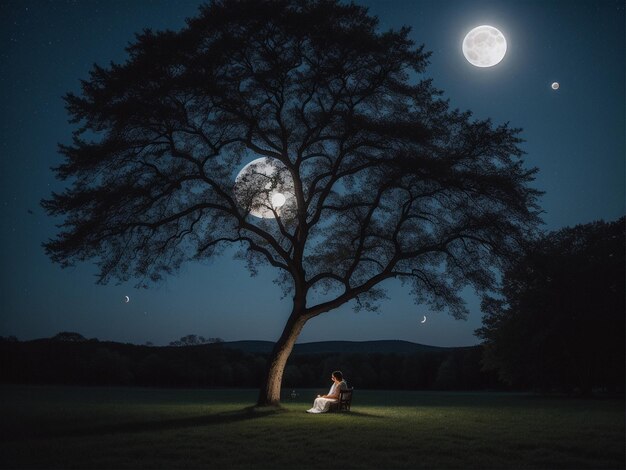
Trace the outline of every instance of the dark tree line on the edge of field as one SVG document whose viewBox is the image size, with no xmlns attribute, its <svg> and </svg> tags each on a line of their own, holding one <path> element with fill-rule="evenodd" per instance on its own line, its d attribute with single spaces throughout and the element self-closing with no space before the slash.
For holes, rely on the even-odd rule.
<svg viewBox="0 0 626 470">
<path fill-rule="evenodd" d="M 594 387 L 624 393 L 625 371 L 625 317 L 626 313 L 625 244 L 626 217 L 612 222 L 598 221 L 554 231 L 528 243 L 524 255 L 505 272 L 501 297 L 486 298 L 481 308 L 485 312 L 483 326 L 475 333 L 484 340 L 484 368 L 498 371 L 501 380 L 518 388 L 535 388 L 543 390 L 575 391 L 583 395 L 591 395 Z"/>
<path fill-rule="evenodd" d="M 376 389 L 505 389 L 571 392 L 589 396 L 595 388 L 624 394 L 625 368 L 624 346 L 625 310 L 625 217 L 613 222 L 600 221 L 559 230 L 527 242 L 525 254 L 505 272 L 500 297 L 488 298 L 483 304 L 483 326 L 476 332 L 484 341 L 481 346 L 416 352 L 412 354 L 368 353 L 326 353 L 293 355 L 286 366 L 282 383 L 284 389 L 326 386 L 330 370 L 341 369 L 354 387 Z M 256 387 L 262 383 L 268 360 L 268 354 L 253 354 L 230 348 L 220 339 L 188 335 L 166 347 L 140 346 L 87 339 L 78 333 L 62 332 L 49 339 L 21 342 L 14 336 L 0 337 L 0 383 L 36 383 L 186 387 Z"/>
<path fill-rule="evenodd" d="M 219 343 L 182 347 L 152 347 L 101 341 L 94 339 L 81 341 L 53 339 L 23 342 L 5 339 L 0 342 L 0 383 L 95 385 L 125 385 L 171 387 L 259 387 L 266 369 L 268 354 L 253 354 L 225 347 Z M 500 386 L 495 373 L 480 372 L 481 347 L 470 347 L 411 354 L 376 353 L 370 354 L 352 353 L 348 354 L 336 353 L 304 354 L 292 356 L 287 365 L 283 380 L 283 388 L 318 388 L 327 386 L 329 370 L 341 369 L 351 385 L 360 389 L 430 389 L 459 390 L 496 388 Z"/>
</svg>

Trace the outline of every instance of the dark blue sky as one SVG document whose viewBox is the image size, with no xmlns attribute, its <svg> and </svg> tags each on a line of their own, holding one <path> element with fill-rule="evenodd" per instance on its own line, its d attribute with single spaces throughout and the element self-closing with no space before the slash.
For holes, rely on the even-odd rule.
<svg viewBox="0 0 626 470">
<path fill-rule="evenodd" d="M 248 339 L 277 340 L 289 312 L 291 299 L 282 299 L 271 270 L 261 270 L 257 277 L 250 278 L 243 264 L 227 254 L 208 265 L 188 264 L 178 276 L 147 290 L 134 289 L 133 284 L 96 286 L 94 266 L 88 263 L 64 271 L 46 258 L 40 244 L 55 234 L 55 221 L 46 217 L 38 202 L 60 187 L 49 168 L 60 164 L 56 143 L 68 143 L 72 134 L 61 97 L 68 91 L 76 91 L 94 62 L 102 65 L 125 60 L 124 48 L 142 28 L 180 30 L 186 17 L 194 15 L 200 2 L 170 1 L 55 1 L 1 1 L 0 6 L 0 244 L 0 335 L 29 339 L 51 336 L 60 331 L 76 331 L 86 336 L 125 342 L 165 344 L 189 333 L 229 340 Z M 522 127 L 527 166 L 541 169 L 534 186 L 547 192 L 542 199 L 546 231 L 599 219 L 613 220 L 624 214 L 625 139 L 624 2 L 615 0 L 563 1 L 376 1 L 360 1 L 379 17 L 382 29 L 411 25 L 413 38 L 434 53 L 426 73 L 451 101 L 451 106 L 474 111 L 475 116 Z M 382 303 L 379 313 L 353 313 L 350 305 L 309 321 L 298 341 L 400 339 L 445 347 L 478 343 L 472 333 L 482 322 L 477 298 L 468 291 L 466 296 L 471 313 L 467 321 L 456 321 L 444 313 L 430 313 L 427 308 L 415 304 L 398 282 L 387 282 L 389 300 Z M 487 23 L 503 31 L 509 46 L 504 61 L 492 68 L 482 69 L 471 66 L 462 56 L 461 41 L 470 28 Z M 557 92 L 549 87 L 554 80 L 562 85 Z M 132 298 L 129 304 L 123 302 L 125 294 Z M 429 321 L 420 325 L 423 314 Z"/>
</svg>

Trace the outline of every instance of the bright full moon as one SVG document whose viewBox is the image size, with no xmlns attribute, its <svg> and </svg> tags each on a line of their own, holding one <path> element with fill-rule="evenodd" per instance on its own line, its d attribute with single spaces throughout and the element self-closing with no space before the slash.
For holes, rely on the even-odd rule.
<svg viewBox="0 0 626 470">
<path fill-rule="evenodd" d="M 235 195 L 239 204 L 249 209 L 251 215 L 260 218 L 274 218 L 274 212 L 282 216 L 285 211 L 292 211 L 295 207 L 295 199 L 292 180 L 287 168 L 277 159 L 263 157 L 254 160 L 244 166 L 237 176 L 235 182 Z"/>
<path fill-rule="evenodd" d="M 491 67 L 497 64 L 504 58 L 507 48 L 506 40 L 502 33 L 494 27 L 487 25 L 481 25 L 471 30 L 465 37 L 462 44 L 463 53 L 466 59 L 473 65 L 479 67 Z"/>
</svg>

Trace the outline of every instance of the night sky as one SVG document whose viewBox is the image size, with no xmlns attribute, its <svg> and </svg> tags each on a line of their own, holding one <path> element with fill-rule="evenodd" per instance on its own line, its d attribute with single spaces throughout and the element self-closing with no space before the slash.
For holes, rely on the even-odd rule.
<svg viewBox="0 0 626 470">
<path fill-rule="evenodd" d="M 126 60 L 124 48 L 142 28 L 179 30 L 187 17 L 194 16 L 200 2 L 170 1 L 55 1 L 0 1 L 0 218 L 0 336 L 15 335 L 21 340 L 49 337 L 61 331 L 76 331 L 89 338 L 161 345 L 190 333 L 230 340 L 277 340 L 292 307 L 273 280 L 276 272 L 267 268 L 251 279 L 243 263 L 232 259 L 228 252 L 208 265 L 187 264 L 178 275 L 148 289 L 135 289 L 134 283 L 95 285 L 95 265 L 87 263 L 64 270 L 47 259 L 40 244 L 55 235 L 58 221 L 47 217 L 38 201 L 63 188 L 49 169 L 61 162 L 56 143 L 70 143 L 72 126 L 68 124 L 62 96 L 69 91 L 76 91 L 94 63 L 102 65 Z M 510 122 L 513 127 L 522 127 L 527 166 L 541 169 L 533 186 L 546 192 L 541 200 L 546 231 L 600 219 L 614 220 L 624 214 L 625 137 L 624 4 L 622 0 L 554 1 L 377 1 L 358 1 L 379 17 L 381 30 L 411 25 L 413 39 L 433 52 L 426 74 L 450 101 L 452 107 L 471 110 L 477 118 L 491 117 L 495 123 Z M 431 313 L 426 307 L 414 304 L 408 292 L 397 281 L 385 283 L 390 299 L 382 303 L 379 312 L 354 313 L 349 305 L 309 321 L 298 341 L 399 339 L 438 346 L 462 346 L 479 343 L 473 332 L 482 322 L 478 299 L 469 291 L 465 294 L 471 312 L 467 321 L 457 321 L 443 312 Z M 509 47 L 503 61 L 491 68 L 477 68 L 466 62 L 461 49 L 462 38 L 473 28 L 484 23 L 497 27 L 505 36 Z M 556 92 L 549 87 L 555 80 L 561 84 Z"/>
</svg>

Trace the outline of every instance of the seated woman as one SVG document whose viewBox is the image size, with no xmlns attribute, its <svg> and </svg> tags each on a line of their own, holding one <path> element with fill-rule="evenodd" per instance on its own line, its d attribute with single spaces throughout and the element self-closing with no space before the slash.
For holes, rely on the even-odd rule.
<svg viewBox="0 0 626 470">
<path fill-rule="evenodd" d="M 328 394 L 326 395 L 318 395 L 314 402 L 313 407 L 306 411 L 309 413 L 321 413 L 329 411 L 331 404 L 338 402 L 340 395 L 340 391 L 348 388 L 345 380 L 343 380 L 343 374 L 339 371 L 334 371 L 331 376 L 333 383 Z"/>
</svg>

